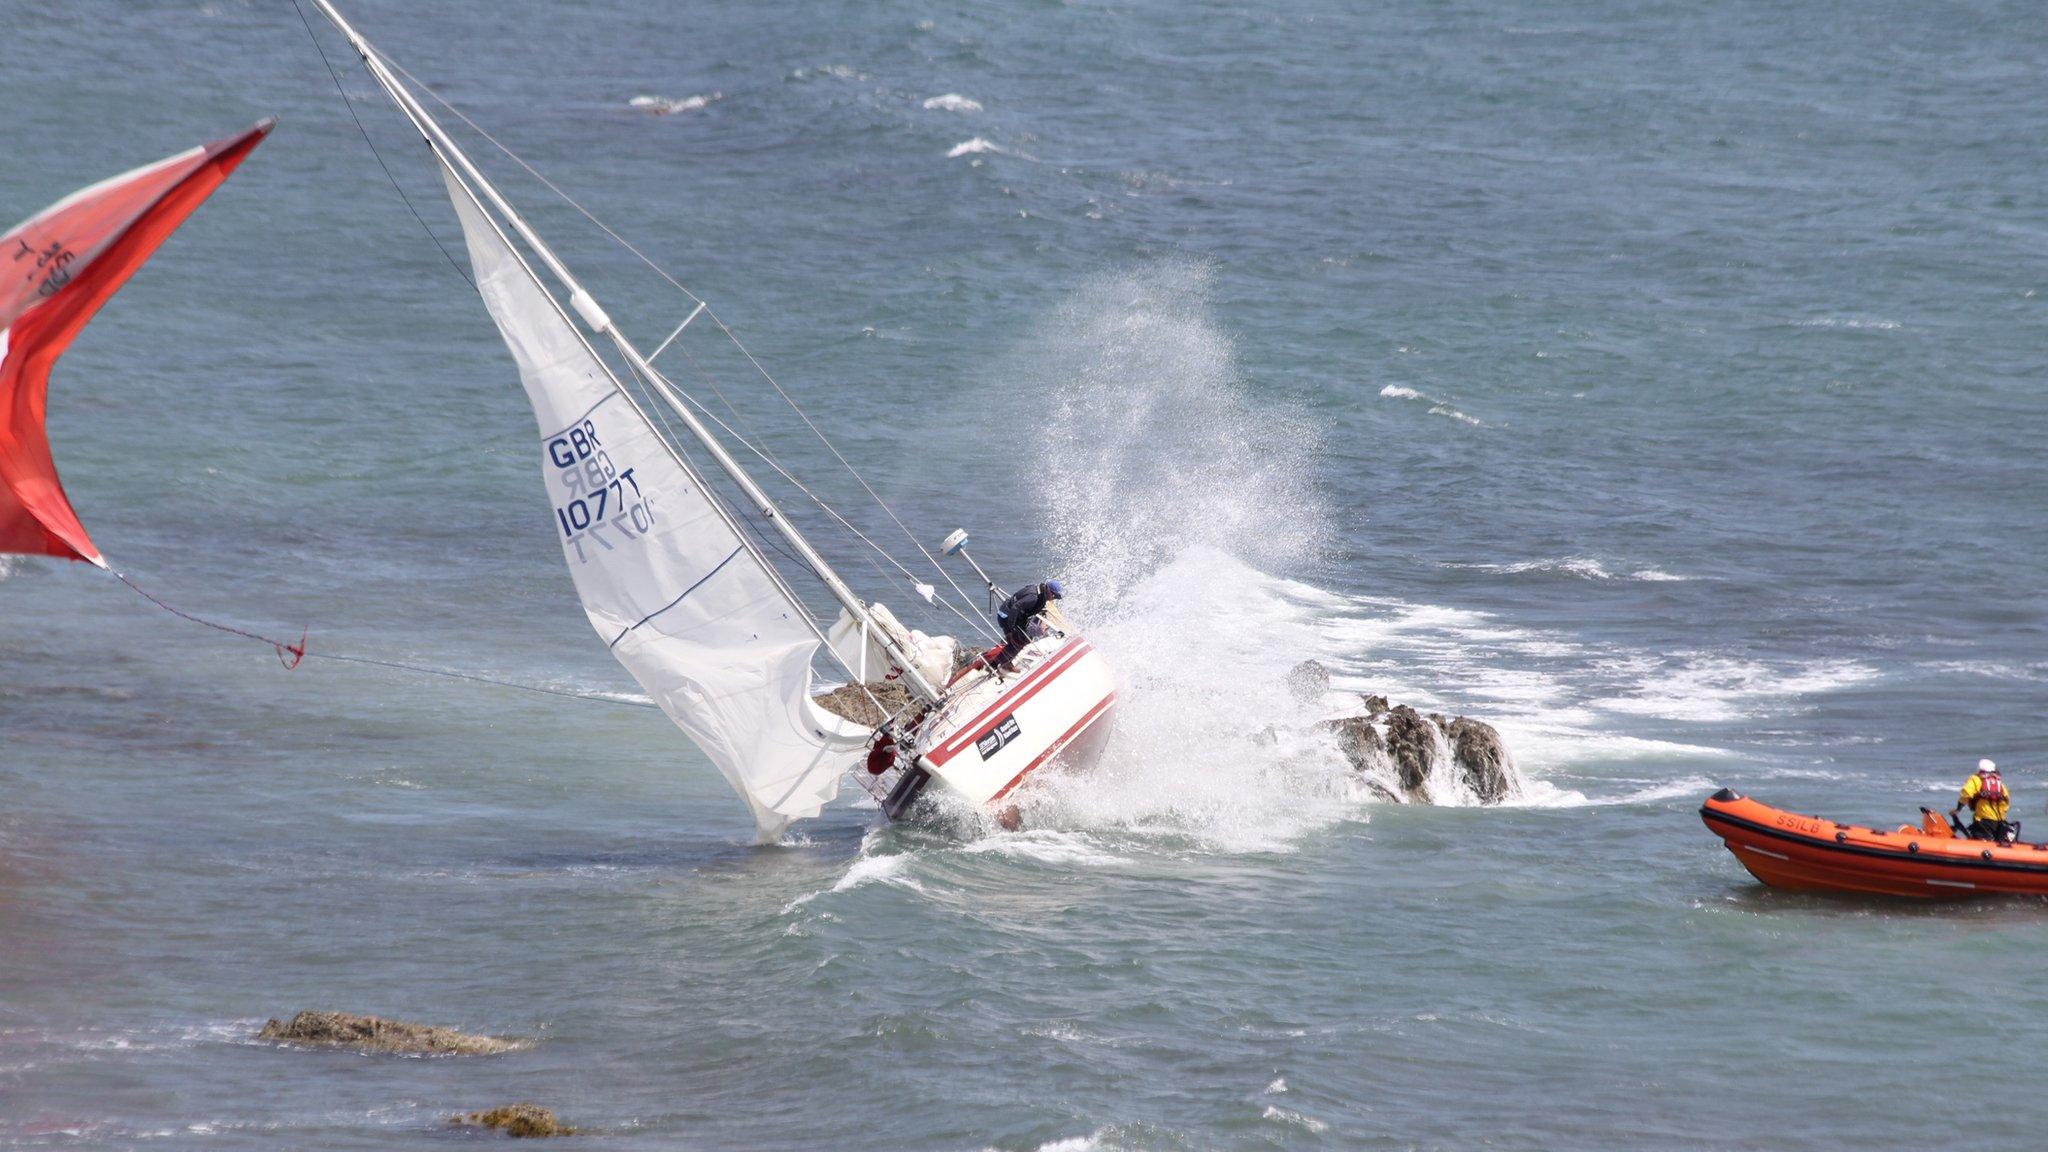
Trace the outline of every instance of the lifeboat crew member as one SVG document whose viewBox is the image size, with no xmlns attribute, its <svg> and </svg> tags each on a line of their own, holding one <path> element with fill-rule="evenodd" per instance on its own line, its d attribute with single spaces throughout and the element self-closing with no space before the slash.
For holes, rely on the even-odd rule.
<svg viewBox="0 0 2048 1152">
<path fill-rule="evenodd" d="M 1962 785 L 1957 803 L 1952 811 L 1959 811 L 1968 804 L 1974 817 L 1969 827 L 1970 838 L 2011 843 L 2016 831 L 2006 818 L 2010 805 L 2010 794 L 2000 777 L 1994 761 L 1980 758 L 1976 771 Z"/>
<path fill-rule="evenodd" d="M 1017 654 L 1035 638 L 1031 633 L 1031 623 L 1055 601 L 1063 598 L 1063 588 L 1058 580 L 1050 580 L 1021 588 L 1005 600 L 997 610 L 996 619 L 1005 641 L 993 661 L 996 668 L 1008 670 L 1013 669 L 1012 661 Z"/>
</svg>

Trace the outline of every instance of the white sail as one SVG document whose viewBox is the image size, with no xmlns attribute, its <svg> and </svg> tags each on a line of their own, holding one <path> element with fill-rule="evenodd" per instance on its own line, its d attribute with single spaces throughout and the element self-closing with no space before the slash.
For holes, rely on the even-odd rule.
<svg viewBox="0 0 2048 1152">
<path fill-rule="evenodd" d="M 542 470 L 552 506 L 552 520 L 588 618 L 615 656 L 746 800 L 763 841 L 775 838 L 791 819 L 813 816 L 836 795 L 840 778 L 870 734 L 822 711 L 811 702 L 813 658 L 821 642 L 805 614 L 744 541 L 700 479 L 667 445 L 446 164 L 442 172 L 465 233 L 476 284 L 515 360 L 540 427 Z"/>
</svg>

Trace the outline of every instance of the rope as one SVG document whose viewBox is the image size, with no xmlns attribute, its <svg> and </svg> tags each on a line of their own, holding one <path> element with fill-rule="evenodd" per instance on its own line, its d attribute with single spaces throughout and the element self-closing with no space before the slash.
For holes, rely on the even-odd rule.
<svg viewBox="0 0 2048 1152">
<path fill-rule="evenodd" d="M 464 672 L 348 654 L 309 651 L 305 629 L 297 643 L 277 639 L 199 616 L 171 605 L 143 588 L 121 571 L 108 569 L 118 580 L 150 603 L 176 617 L 211 629 L 272 646 L 285 670 L 294 670 L 307 658 L 380 667 L 554 696 L 639 708 L 656 708 L 652 703 L 523 683 Z"/>
<path fill-rule="evenodd" d="M 415 219 L 462 279 L 475 290 L 476 286 L 468 273 L 441 242 L 405 192 L 384 160 L 356 112 L 342 85 L 338 74 L 326 56 L 317 36 L 298 1 L 292 0 L 295 8 L 349 113 L 389 181 Z"/>
<path fill-rule="evenodd" d="M 229 634 L 268 644 L 274 649 L 282 665 L 288 670 L 295 670 L 306 654 L 306 637 L 303 631 L 299 643 L 293 644 L 206 619 L 181 610 L 165 602 L 142 588 L 123 572 L 109 568 L 109 572 L 130 589 L 163 610 L 188 621 Z"/>
</svg>

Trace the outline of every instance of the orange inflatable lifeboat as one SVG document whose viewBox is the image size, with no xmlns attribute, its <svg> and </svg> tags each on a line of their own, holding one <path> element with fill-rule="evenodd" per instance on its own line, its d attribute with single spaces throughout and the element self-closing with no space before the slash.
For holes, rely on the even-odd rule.
<svg viewBox="0 0 2048 1152">
<path fill-rule="evenodd" d="M 1747 870 L 1765 884 L 1784 889 L 1877 894 L 1935 899 L 1993 895 L 2048 895 L 2048 844 L 2003 845 L 1957 837 L 1938 814 L 1923 808 L 1923 825 L 1886 831 L 1782 811 L 1724 788 L 1704 801 L 1700 817 Z"/>
</svg>

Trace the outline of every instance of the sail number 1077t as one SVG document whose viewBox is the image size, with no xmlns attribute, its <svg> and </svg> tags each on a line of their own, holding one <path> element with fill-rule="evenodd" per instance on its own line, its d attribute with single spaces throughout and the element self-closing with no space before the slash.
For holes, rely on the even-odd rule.
<svg viewBox="0 0 2048 1152">
<path fill-rule="evenodd" d="M 551 439 L 545 444 L 549 464 L 554 468 L 566 500 L 554 508 L 566 544 L 573 544 L 579 561 L 588 560 L 583 541 L 591 540 L 607 552 L 617 546 L 606 534 L 614 530 L 621 540 L 629 541 L 652 529 L 655 518 L 650 504 L 641 491 L 631 467 L 618 470 L 604 450 L 592 420 L 587 420 Z"/>
</svg>

